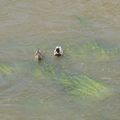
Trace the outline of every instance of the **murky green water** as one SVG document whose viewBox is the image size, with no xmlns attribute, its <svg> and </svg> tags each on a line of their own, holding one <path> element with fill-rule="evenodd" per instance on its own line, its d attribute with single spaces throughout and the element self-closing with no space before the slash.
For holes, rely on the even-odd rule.
<svg viewBox="0 0 120 120">
<path fill-rule="evenodd" d="M 120 118 L 120 45 L 120 0 L 59 0 L 8 0 L 0 0 L 0 73 L 0 119 L 3 120 L 119 120 Z M 56 45 L 61 45 L 64 49 L 64 56 L 58 59 L 53 56 L 53 51 Z M 34 53 L 39 48 L 44 52 L 44 59 L 41 63 L 37 63 L 34 59 Z"/>
</svg>

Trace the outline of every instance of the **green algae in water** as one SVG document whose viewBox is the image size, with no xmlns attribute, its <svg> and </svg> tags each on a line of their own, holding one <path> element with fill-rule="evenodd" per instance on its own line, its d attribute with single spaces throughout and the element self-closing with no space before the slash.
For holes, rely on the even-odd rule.
<svg viewBox="0 0 120 120">
<path fill-rule="evenodd" d="M 92 79 L 85 75 L 77 73 L 71 73 L 65 72 L 65 70 L 61 67 L 63 66 L 60 66 L 49 61 L 44 61 L 43 63 L 39 64 L 38 63 L 39 67 L 36 66 L 36 68 L 34 72 L 37 79 L 41 79 L 41 76 L 45 76 L 45 78 L 53 81 L 53 80 L 59 84 L 63 89 L 64 87 L 64 92 L 69 95 L 72 96 L 81 97 L 85 96 L 84 97 L 88 96 L 86 97 L 90 97 L 105 98 L 103 97 L 108 96 L 108 88 L 103 84 L 99 81 Z"/>
<path fill-rule="evenodd" d="M 34 74 L 36 79 L 40 79 L 42 75 L 41 70 L 40 69 L 36 69 Z"/>
<path fill-rule="evenodd" d="M 35 74 L 36 78 L 37 76 L 41 77 L 39 76 L 43 75 L 47 77 L 52 78 L 56 77 L 57 73 L 57 71 L 60 69 L 57 69 L 58 67 L 49 61 L 47 60 L 44 61 L 39 64 L 38 63 L 38 67 L 37 65 L 35 69 Z"/>
<path fill-rule="evenodd" d="M 104 96 L 105 93 L 107 89 L 103 84 L 92 79 L 84 75 L 74 74 L 74 75 L 69 73 L 65 73 L 65 72 L 61 67 L 61 69 L 62 70 L 58 70 L 56 69 L 60 69 L 60 68 L 55 67 L 55 65 L 50 64 L 52 65 L 47 64 L 47 68 L 45 64 L 43 69 L 42 67 L 43 71 L 44 69 L 43 74 L 46 74 L 49 78 L 50 79 L 55 80 L 59 82 L 59 85 L 60 83 L 68 94 L 80 97 L 83 96 L 93 96 L 97 97 Z"/>
<path fill-rule="evenodd" d="M 0 64 L 0 73 L 7 74 L 11 74 L 14 70 L 14 68 L 9 65 L 5 64 Z"/>
<path fill-rule="evenodd" d="M 68 94 L 73 95 L 78 97 L 85 96 L 90 96 L 99 97 L 104 96 L 105 93 L 107 89 L 103 84 L 96 81 L 84 75 L 75 75 L 71 77 L 69 77 L 69 75 L 64 74 L 64 76 L 65 77 L 61 78 L 61 83 L 64 87 Z"/>
<path fill-rule="evenodd" d="M 87 61 L 93 61 L 91 62 L 95 61 L 93 62 L 108 61 L 113 60 L 117 58 L 119 53 L 119 49 L 111 49 L 113 50 L 106 49 L 101 45 L 99 43 L 95 42 L 94 43 L 92 42 L 87 44 L 86 44 L 82 46 L 75 46 L 75 48 L 71 49 L 68 50 L 70 51 L 67 51 L 69 55 L 70 56 L 74 58 L 76 58 L 80 60 Z"/>
</svg>

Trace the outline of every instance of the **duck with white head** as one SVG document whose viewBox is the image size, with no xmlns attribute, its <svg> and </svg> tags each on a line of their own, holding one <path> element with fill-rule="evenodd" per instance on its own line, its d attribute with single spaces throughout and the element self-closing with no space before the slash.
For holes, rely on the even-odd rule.
<svg viewBox="0 0 120 120">
<path fill-rule="evenodd" d="M 54 56 L 58 56 L 58 57 L 63 55 L 63 50 L 61 46 L 56 46 L 56 48 L 54 50 Z"/>
</svg>

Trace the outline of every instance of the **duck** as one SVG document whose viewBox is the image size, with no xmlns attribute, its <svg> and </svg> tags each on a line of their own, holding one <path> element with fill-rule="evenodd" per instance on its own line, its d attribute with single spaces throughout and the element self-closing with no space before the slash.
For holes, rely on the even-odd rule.
<svg viewBox="0 0 120 120">
<path fill-rule="evenodd" d="M 39 61 L 40 61 L 44 58 L 43 57 L 41 50 L 38 49 L 35 53 L 35 59 Z"/>
<path fill-rule="evenodd" d="M 58 56 L 58 57 L 63 55 L 63 51 L 61 46 L 56 46 L 56 48 L 54 50 L 54 56 Z"/>
</svg>

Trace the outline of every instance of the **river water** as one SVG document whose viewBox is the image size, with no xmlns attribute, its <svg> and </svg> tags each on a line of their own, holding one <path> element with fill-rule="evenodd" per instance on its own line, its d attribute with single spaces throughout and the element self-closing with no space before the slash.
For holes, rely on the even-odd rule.
<svg viewBox="0 0 120 120">
<path fill-rule="evenodd" d="M 120 118 L 120 45 L 120 0 L 0 0 L 0 120 L 119 120 Z M 64 50 L 64 56 L 60 58 L 55 58 L 53 55 L 53 51 L 56 45 L 61 45 Z M 44 55 L 44 59 L 39 63 L 34 60 L 34 53 L 37 49 L 41 49 Z"/>
</svg>

